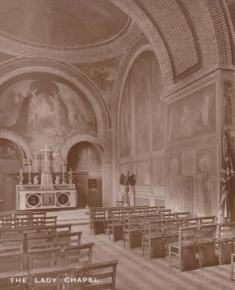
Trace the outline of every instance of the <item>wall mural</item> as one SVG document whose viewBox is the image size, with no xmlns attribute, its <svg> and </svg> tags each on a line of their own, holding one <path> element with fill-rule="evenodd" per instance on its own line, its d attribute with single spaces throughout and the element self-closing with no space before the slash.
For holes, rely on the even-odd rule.
<svg viewBox="0 0 235 290">
<path fill-rule="evenodd" d="M 126 79 L 122 95 L 122 105 L 119 113 L 120 119 L 119 127 L 120 125 L 120 157 L 127 157 L 130 153 L 130 134 L 133 134 L 134 138 L 134 144 L 133 153 L 140 154 L 150 151 L 151 146 L 153 151 L 156 151 L 162 149 L 164 145 L 165 127 L 165 123 L 164 119 L 165 115 L 165 105 L 161 100 L 162 89 L 160 69 L 155 56 L 152 52 L 148 51 L 141 54 L 135 61 L 130 70 Z M 130 133 L 123 134 L 127 129 Z M 122 149 L 128 147 L 129 148 L 124 150 Z M 150 144 L 150 140 L 152 140 L 152 144 Z"/>
<path fill-rule="evenodd" d="M 128 87 L 125 87 L 121 104 L 119 115 L 120 120 L 119 124 L 119 129 L 120 155 L 121 158 L 129 156 L 131 152 L 131 110 L 130 97 L 128 93 Z"/>
<path fill-rule="evenodd" d="M 165 182 L 165 162 L 164 158 L 157 158 L 152 160 L 152 174 L 153 184 L 157 186 L 164 186 Z"/>
<path fill-rule="evenodd" d="M 167 160 L 167 172 L 166 176 L 167 176 L 166 182 L 167 180 L 166 189 L 166 206 L 170 208 L 174 211 L 178 211 L 183 210 L 182 207 L 184 204 L 184 197 L 183 193 L 184 181 L 183 175 L 182 160 L 182 154 L 180 153 L 176 153 L 169 156 Z"/>
<path fill-rule="evenodd" d="M 12 160 L 21 160 L 22 158 L 22 157 L 19 151 L 13 143 L 7 140 L 1 139 L 0 140 L 0 159 L 1 161 Z"/>
<path fill-rule="evenodd" d="M 149 150 L 150 140 L 149 136 L 150 130 L 149 131 L 150 115 L 150 99 L 152 91 L 151 90 L 151 84 L 150 86 L 151 80 L 151 75 L 148 69 L 149 62 L 145 58 L 147 53 L 141 55 L 136 61 L 133 66 L 131 70 L 130 77 L 130 93 L 133 95 L 135 107 L 134 106 L 135 134 L 135 153 L 138 154 L 150 151 Z"/>
<path fill-rule="evenodd" d="M 181 99 L 172 104 L 168 105 L 168 141 L 174 141 L 180 139 L 188 138 L 215 131 L 216 127 L 216 93 L 214 85 L 211 85 L 192 94 L 186 98 Z"/>
<path fill-rule="evenodd" d="M 165 104 L 161 99 L 161 97 L 163 92 L 163 88 L 161 72 L 158 64 L 153 54 L 152 56 L 150 69 L 152 71 L 148 73 L 152 76 L 150 85 L 151 87 L 151 107 L 152 129 L 152 150 L 155 151 L 160 150 L 164 147 L 165 131 L 166 131 L 165 126 Z"/>
<path fill-rule="evenodd" d="M 83 71 L 86 75 L 88 75 L 98 88 L 101 92 L 106 104 L 111 111 L 111 99 L 112 91 L 117 75 L 118 68 L 121 57 L 117 57 L 103 61 L 95 63 L 84 63 L 74 64 L 78 69 Z"/>
<path fill-rule="evenodd" d="M 96 131 L 97 127 L 95 114 L 90 103 L 81 91 L 76 90 L 71 86 L 61 80 L 49 75 L 40 74 L 33 77 L 26 75 L 19 80 L 4 85 L 0 91 L 0 127 L 9 129 L 14 131 L 21 135 L 33 137 L 42 135 L 43 136 L 60 135 L 66 138 L 76 134 L 78 131 Z"/>
<path fill-rule="evenodd" d="M 210 147 L 200 148 L 195 151 L 195 159 L 191 158 L 191 166 L 193 169 L 189 175 L 184 167 L 183 158 L 184 153 L 170 153 L 167 159 L 166 200 L 166 206 L 171 208 L 176 211 L 187 210 L 195 211 L 195 215 L 207 215 L 216 214 L 218 208 L 217 173 L 217 154 L 215 145 Z"/>
<path fill-rule="evenodd" d="M 233 104 L 232 100 L 233 100 L 232 86 L 232 82 L 228 81 L 225 81 L 224 83 L 224 87 L 223 104 L 223 109 L 224 107 L 223 113 L 224 125 L 231 125 L 232 123 L 232 114 Z"/>
<path fill-rule="evenodd" d="M 203 215 L 212 214 L 217 212 L 218 201 L 217 192 L 217 160 L 216 156 L 217 156 L 215 147 L 209 147 L 204 149 L 198 149 L 196 152 L 196 163 L 195 186 L 195 190 L 194 194 L 195 198 L 195 210 L 198 215 Z"/>
<path fill-rule="evenodd" d="M 145 186 L 150 185 L 151 181 L 150 176 L 150 163 L 147 159 L 146 161 L 140 161 L 133 163 L 133 172 L 136 176 L 136 185 L 143 186 Z"/>
</svg>

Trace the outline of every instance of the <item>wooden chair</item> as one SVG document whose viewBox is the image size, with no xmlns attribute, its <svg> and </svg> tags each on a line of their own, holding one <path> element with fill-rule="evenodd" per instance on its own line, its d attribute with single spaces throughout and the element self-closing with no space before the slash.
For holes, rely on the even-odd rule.
<svg viewBox="0 0 235 290">
<path fill-rule="evenodd" d="M 231 259 L 231 255 L 234 251 L 235 237 L 235 222 L 232 222 L 228 223 L 218 224 L 218 235 L 217 240 L 218 252 L 219 262 L 222 266 L 222 264 L 230 263 Z"/>
<path fill-rule="evenodd" d="M 71 246 L 66 248 L 61 251 L 61 264 L 65 265 L 76 264 L 76 265 L 82 262 L 91 262 L 92 258 L 92 254 L 94 243 L 92 242 L 88 243 L 85 243 L 78 246 Z"/>
<path fill-rule="evenodd" d="M 60 259 L 60 250 L 55 248 L 51 249 L 46 249 L 42 251 L 29 251 L 27 256 L 28 260 L 27 266 L 30 274 L 36 274 L 41 272 L 39 271 L 45 271 L 47 268 L 49 272 L 51 268 L 55 268 L 59 265 Z"/>
<path fill-rule="evenodd" d="M 27 252 L 31 252 L 29 253 L 35 252 L 42 251 L 55 248 L 57 246 L 55 237 L 53 235 L 52 237 L 48 236 L 43 236 L 39 237 L 35 237 L 27 238 L 26 242 L 27 244 Z"/>
<path fill-rule="evenodd" d="M 32 272 L 29 276 L 29 281 L 26 290 L 37 290 L 41 289 L 52 290 L 61 290 L 64 284 L 62 278 L 64 274 L 64 272 L 60 269 L 56 269 L 52 267 L 47 269 L 43 269 L 43 268 L 34 273 Z M 48 283 L 47 281 L 48 278 Z"/>
<path fill-rule="evenodd" d="M 54 245 L 57 247 L 61 248 L 65 248 L 73 246 L 80 246 L 81 242 L 81 240 L 82 232 L 78 231 L 80 232 L 72 232 L 67 233 L 67 232 L 62 234 L 57 232 L 56 233 L 54 237 Z"/>
<path fill-rule="evenodd" d="M 164 221 L 148 221 L 143 224 L 142 229 L 142 253 L 143 257 L 146 253 L 150 259 L 156 257 L 161 257 L 165 256 L 166 250 L 165 252 L 165 247 L 166 241 L 164 229 L 165 229 L 164 225 Z"/>
<path fill-rule="evenodd" d="M 188 211 L 184 212 L 179 212 L 175 213 L 175 218 L 180 219 L 185 219 L 190 217 L 190 212 Z"/>
<path fill-rule="evenodd" d="M 90 225 L 91 233 L 96 234 L 106 233 L 105 232 L 106 227 L 107 215 L 108 215 L 107 208 L 91 208 L 90 215 Z"/>
<path fill-rule="evenodd" d="M 28 256 L 28 273 L 29 281 L 28 285 L 30 290 L 44 289 L 51 290 L 61 290 L 62 282 L 61 277 L 62 279 L 64 269 L 60 265 L 60 253 L 58 249 L 50 249 L 42 251 L 30 253 Z M 50 283 L 44 282 L 40 283 L 42 278 L 45 282 L 47 278 L 51 278 Z"/>
<path fill-rule="evenodd" d="M 203 225 L 204 224 L 211 224 L 216 223 L 217 219 L 216 216 L 207 216 L 203 217 L 200 217 L 199 222 L 199 223 Z"/>
<path fill-rule="evenodd" d="M 181 271 L 188 269 L 193 269 L 198 267 L 198 262 L 196 256 L 197 251 L 198 231 L 198 227 L 196 226 L 193 226 L 189 227 L 185 227 L 179 228 L 179 232 L 178 241 L 176 242 L 169 243 L 169 253 L 168 251 L 169 259 L 169 265 L 171 268 L 173 258 L 176 260 L 175 265 L 180 267 Z"/>
<path fill-rule="evenodd" d="M 80 267 L 76 270 L 77 269 L 72 269 L 70 276 L 80 278 L 80 279 L 85 282 L 76 285 L 72 284 L 70 284 L 69 289 L 72 290 L 78 289 L 85 290 L 102 290 L 107 289 L 116 290 L 116 274 L 118 261 L 116 260 L 110 260 L 112 261 L 94 263 L 90 263 L 86 265 Z M 86 281 L 89 277 L 92 281 Z"/>
<path fill-rule="evenodd" d="M 217 264 L 216 251 L 216 243 L 217 225 L 215 224 L 205 224 L 203 225 L 199 225 L 198 230 L 198 244 L 199 264 L 200 268 L 204 266 L 208 266 Z"/>
<path fill-rule="evenodd" d="M 183 221 L 183 226 L 186 227 L 193 226 L 197 226 L 199 224 L 200 220 L 200 218 L 198 217 L 192 217 L 190 218 L 185 218 Z"/>
<path fill-rule="evenodd" d="M 235 263 L 235 253 L 232 253 L 231 256 L 231 280 L 234 281 L 234 269 L 235 265 L 234 267 Z"/>
<path fill-rule="evenodd" d="M 141 222 L 143 219 L 143 215 L 135 216 L 134 217 L 133 215 L 126 218 L 124 226 L 123 235 L 123 244 L 124 248 L 127 242 L 128 244 L 129 249 L 131 249 L 137 247 L 141 247 L 142 245 L 142 239 Z"/>
<path fill-rule="evenodd" d="M 10 238 L 1 238 L 0 241 L 0 253 L 6 253 L 11 254 L 9 253 L 16 254 L 22 254 L 24 249 L 24 238 L 22 235 L 18 235 L 18 237 Z"/>
<path fill-rule="evenodd" d="M 123 234 L 125 218 L 125 214 L 124 213 L 119 215 L 114 215 L 111 220 L 110 222 L 109 220 L 108 231 L 109 238 L 110 240 L 112 234 L 113 240 L 114 241 L 123 240 Z"/>
<path fill-rule="evenodd" d="M 15 281 L 15 280 L 11 282 L 10 278 L 17 278 L 22 279 L 27 277 L 27 273 L 24 268 L 24 261 L 23 256 L 22 254 L 8 253 L 1 253 L 0 256 L 0 262 L 1 260 L 0 267 L 0 289 L 8 290 L 12 289 L 13 290 L 20 289 L 24 289 L 25 288 L 23 287 L 27 285 L 22 285 L 23 284 Z"/>
<path fill-rule="evenodd" d="M 166 241 L 166 243 L 167 249 L 169 244 L 177 241 L 179 236 L 179 229 L 183 224 L 183 219 L 176 219 L 178 218 L 173 219 L 165 220 L 164 225 L 165 229 L 164 230 Z"/>
<path fill-rule="evenodd" d="M 161 215 L 161 218 L 165 220 L 174 219 L 176 218 L 176 214 L 174 213 L 165 213 Z"/>
</svg>

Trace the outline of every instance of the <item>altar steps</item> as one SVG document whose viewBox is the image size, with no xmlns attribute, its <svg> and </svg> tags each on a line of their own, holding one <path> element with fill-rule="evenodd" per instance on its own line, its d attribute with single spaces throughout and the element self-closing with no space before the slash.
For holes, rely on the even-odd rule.
<svg viewBox="0 0 235 290">
<path fill-rule="evenodd" d="M 84 208 L 86 209 L 76 209 L 72 210 L 72 209 L 67 210 L 53 211 L 47 212 L 47 216 L 57 216 L 57 223 L 60 224 L 66 224 L 83 225 L 89 224 L 89 217 L 90 217 L 88 208 Z"/>
</svg>

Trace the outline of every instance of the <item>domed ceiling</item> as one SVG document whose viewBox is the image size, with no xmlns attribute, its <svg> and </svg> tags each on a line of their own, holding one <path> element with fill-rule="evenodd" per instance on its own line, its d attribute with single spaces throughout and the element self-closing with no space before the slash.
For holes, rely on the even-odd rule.
<svg viewBox="0 0 235 290">
<path fill-rule="evenodd" d="M 11 38 L 33 45 L 40 46 L 63 48 L 75 48 L 79 46 L 91 46 L 103 43 L 111 40 L 121 34 L 127 27 L 129 23 L 128 16 L 108 0 L 19 0 L 0 0 L 0 33 Z"/>
</svg>

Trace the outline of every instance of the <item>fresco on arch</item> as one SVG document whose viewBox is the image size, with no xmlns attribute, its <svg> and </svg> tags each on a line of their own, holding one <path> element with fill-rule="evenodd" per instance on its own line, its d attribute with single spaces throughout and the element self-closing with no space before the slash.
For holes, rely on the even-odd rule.
<svg viewBox="0 0 235 290">
<path fill-rule="evenodd" d="M 95 114 L 90 103 L 84 94 L 79 90 L 58 78 L 48 75 L 41 74 L 33 76 L 27 75 L 18 80 L 12 81 L 3 85 L 0 89 L 0 127 L 9 129 L 23 136 L 50 136 L 55 134 L 69 137 L 74 135 L 81 131 L 91 131 L 96 132 L 97 127 Z"/>
</svg>

